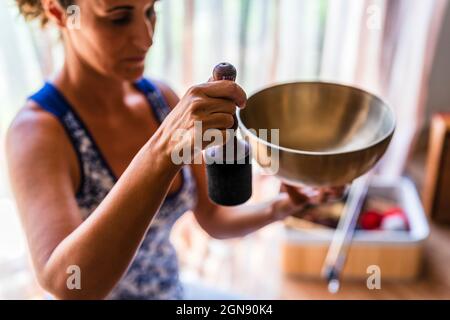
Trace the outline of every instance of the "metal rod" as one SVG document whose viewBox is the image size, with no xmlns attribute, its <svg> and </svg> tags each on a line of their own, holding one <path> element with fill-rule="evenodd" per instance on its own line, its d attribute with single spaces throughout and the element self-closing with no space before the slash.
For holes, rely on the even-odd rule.
<svg viewBox="0 0 450 320">
<path fill-rule="evenodd" d="M 322 273 L 328 282 L 328 289 L 330 293 L 337 293 L 340 288 L 340 279 L 346 260 L 349 248 L 352 241 L 359 215 L 367 193 L 370 179 L 373 174 L 369 173 L 357 180 L 351 185 L 347 201 L 343 210 L 343 214 L 340 220 L 337 228 L 335 232 L 326 257 Z"/>
</svg>

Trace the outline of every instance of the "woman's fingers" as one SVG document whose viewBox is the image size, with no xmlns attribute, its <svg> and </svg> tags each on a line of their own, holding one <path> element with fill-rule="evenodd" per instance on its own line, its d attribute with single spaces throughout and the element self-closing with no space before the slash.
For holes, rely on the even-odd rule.
<svg viewBox="0 0 450 320">
<path fill-rule="evenodd" d="M 221 81 L 216 81 L 210 82 L 200 85 L 191 88 L 194 94 L 197 92 L 211 98 L 218 98 L 230 100 L 234 102 L 238 107 L 243 108 L 245 107 L 247 100 L 247 96 L 245 92 L 239 85 L 232 81 L 223 80 Z"/>
<path fill-rule="evenodd" d="M 281 192 L 287 193 L 287 198 L 282 202 L 278 204 L 279 208 L 274 208 L 280 211 L 278 214 L 281 219 L 293 214 L 298 214 L 298 211 L 301 207 L 303 211 L 309 205 L 319 205 L 324 204 L 338 197 L 342 197 L 347 187 L 319 188 L 299 188 L 283 184 L 282 183 L 281 188 Z M 282 203 L 284 203 L 284 205 L 287 209 L 282 209 Z"/>
<path fill-rule="evenodd" d="M 286 191 L 288 194 L 290 198 L 293 203 L 300 206 L 309 203 L 310 201 L 309 197 L 303 193 L 297 188 L 287 185 L 282 184 L 282 191 Z"/>
<path fill-rule="evenodd" d="M 341 186 L 339 187 L 332 187 L 317 189 L 317 192 L 315 196 L 311 197 L 311 203 L 315 205 L 319 205 L 340 200 L 344 197 L 347 187 L 345 186 Z"/>
<path fill-rule="evenodd" d="M 203 114 L 208 115 L 216 113 L 218 113 L 235 114 L 236 110 L 236 104 L 232 101 L 224 99 L 214 98 L 205 98 L 201 103 L 200 109 Z"/>
<path fill-rule="evenodd" d="M 324 191 L 326 197 L 326 201 L 334 201 L 339 200 L 343 198 L 347 189 L 347 186 L 338 186 L 340 187 L 336 187 L 326 188 Z"/>
<path fill-rule="evenodd" d="M 228 113 L 216 113 L 209 115 L 207 119 L 203 122 L 203 130 L 212 129 L 225 130 L 233 127 L 235 121 L 233 115 Z"/>
<path fill-rule="evenodd" d="M 290 186 L 283 184 L 281 191 L 286 192 L 290 195 L 289 196 L 293 202 L 300 205 L 307 203 L 313 205 L 318 205 L 325 204 L 329 202 L 336 201 L 342 199 L 347 189 L 347 186 L 334 187 L 324 188 L 305 188 L 303 189 Z"/>
</svg>

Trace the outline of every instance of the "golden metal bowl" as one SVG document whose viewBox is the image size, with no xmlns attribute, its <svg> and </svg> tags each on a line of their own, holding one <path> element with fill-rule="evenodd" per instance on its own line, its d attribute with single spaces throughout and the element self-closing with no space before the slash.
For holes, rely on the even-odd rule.
<svg viewBox="0 0 450 320">
<path fill-rule="evenodd" d="M 337 84 L 321 82 L 299 82 L 273 86 L 258 92 L 249 98 L 246 108 L 237 112 L 240 130 L 243 136 L 251 144 L 253 157 L 263 169 L 278 176 L 285 183 L 298 186 L 306 185 L 316 187 L 346 185 L 373 168 L 385 152 L 395 131 L 395 116 L 393 110 L 379 98 L 367 92 L 353 87 Z M 279 141 L 274 140 L 275 136 L 270 129 L 279 129 Z M 268 137 L 261 137 L 260 129 L 268 129 Z"/>
</svg>

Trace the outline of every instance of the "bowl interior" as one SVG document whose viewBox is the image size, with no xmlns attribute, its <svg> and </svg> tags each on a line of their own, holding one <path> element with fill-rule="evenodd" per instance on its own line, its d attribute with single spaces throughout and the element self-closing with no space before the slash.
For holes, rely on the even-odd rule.
<svg viewBox="0 0 450 320">
<path fill-rule="evenodd" d="M 239 118 L 245 128 L 254 130 L 269 129 L 267 141 L 274 144 L 274 141 L 270 134 L 270 129 L 279 129 L 279 142 L 275 144 L 293 151 L 302 152 L 336 153 L 349 152 L 367 148 L 388 137 L 393 132 L 395 125 L 395 117 L 392 110 L 380 99 L 362 90 L 342 85 L 318 82 L 302 82 L 275 86 L 261 91 L 249 98 L 247 106 L 244 110 L 239 111 Z"/>
</svg>

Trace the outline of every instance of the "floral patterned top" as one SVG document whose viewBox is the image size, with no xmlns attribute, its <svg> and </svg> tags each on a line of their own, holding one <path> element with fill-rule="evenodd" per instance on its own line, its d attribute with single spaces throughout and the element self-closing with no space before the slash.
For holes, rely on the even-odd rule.
<svg viewBox="0 0 450 320">
<path fill-rule="evenodd" d="M 178 263 L 176 253 L 169 239 L 171 229 L 175 222 L 187 211 L 193 209 L 197 200 L 195 181 L 190 167 L 184 166 L 181 171 L 183 184 L 177 192 L 168 195 L 153 220 L 143 241 L 128 270 L 121 280 L 109 295 L 108 299 L 183 299 L 183 294 L 178 275 Z M 79 189 L 75 195 L 83 219 L 87 218 L 102 201 L 114 185 L 117 179 L 101 152 L 91 134 L 81 119 L 62 94 L 51 84 L 47 82 L 37 93 L 29 98 L 34 101 L 42 108 L 57 117 L 64 128 L 76 152 L 81 170 L 81 181 Z M 136 88 L 140 90 L 147 98 L 151 109 L 160 124 L 171 111 L 159 89 L 150 80 L 143 78 L 135 83 Z"/>
</svg>

